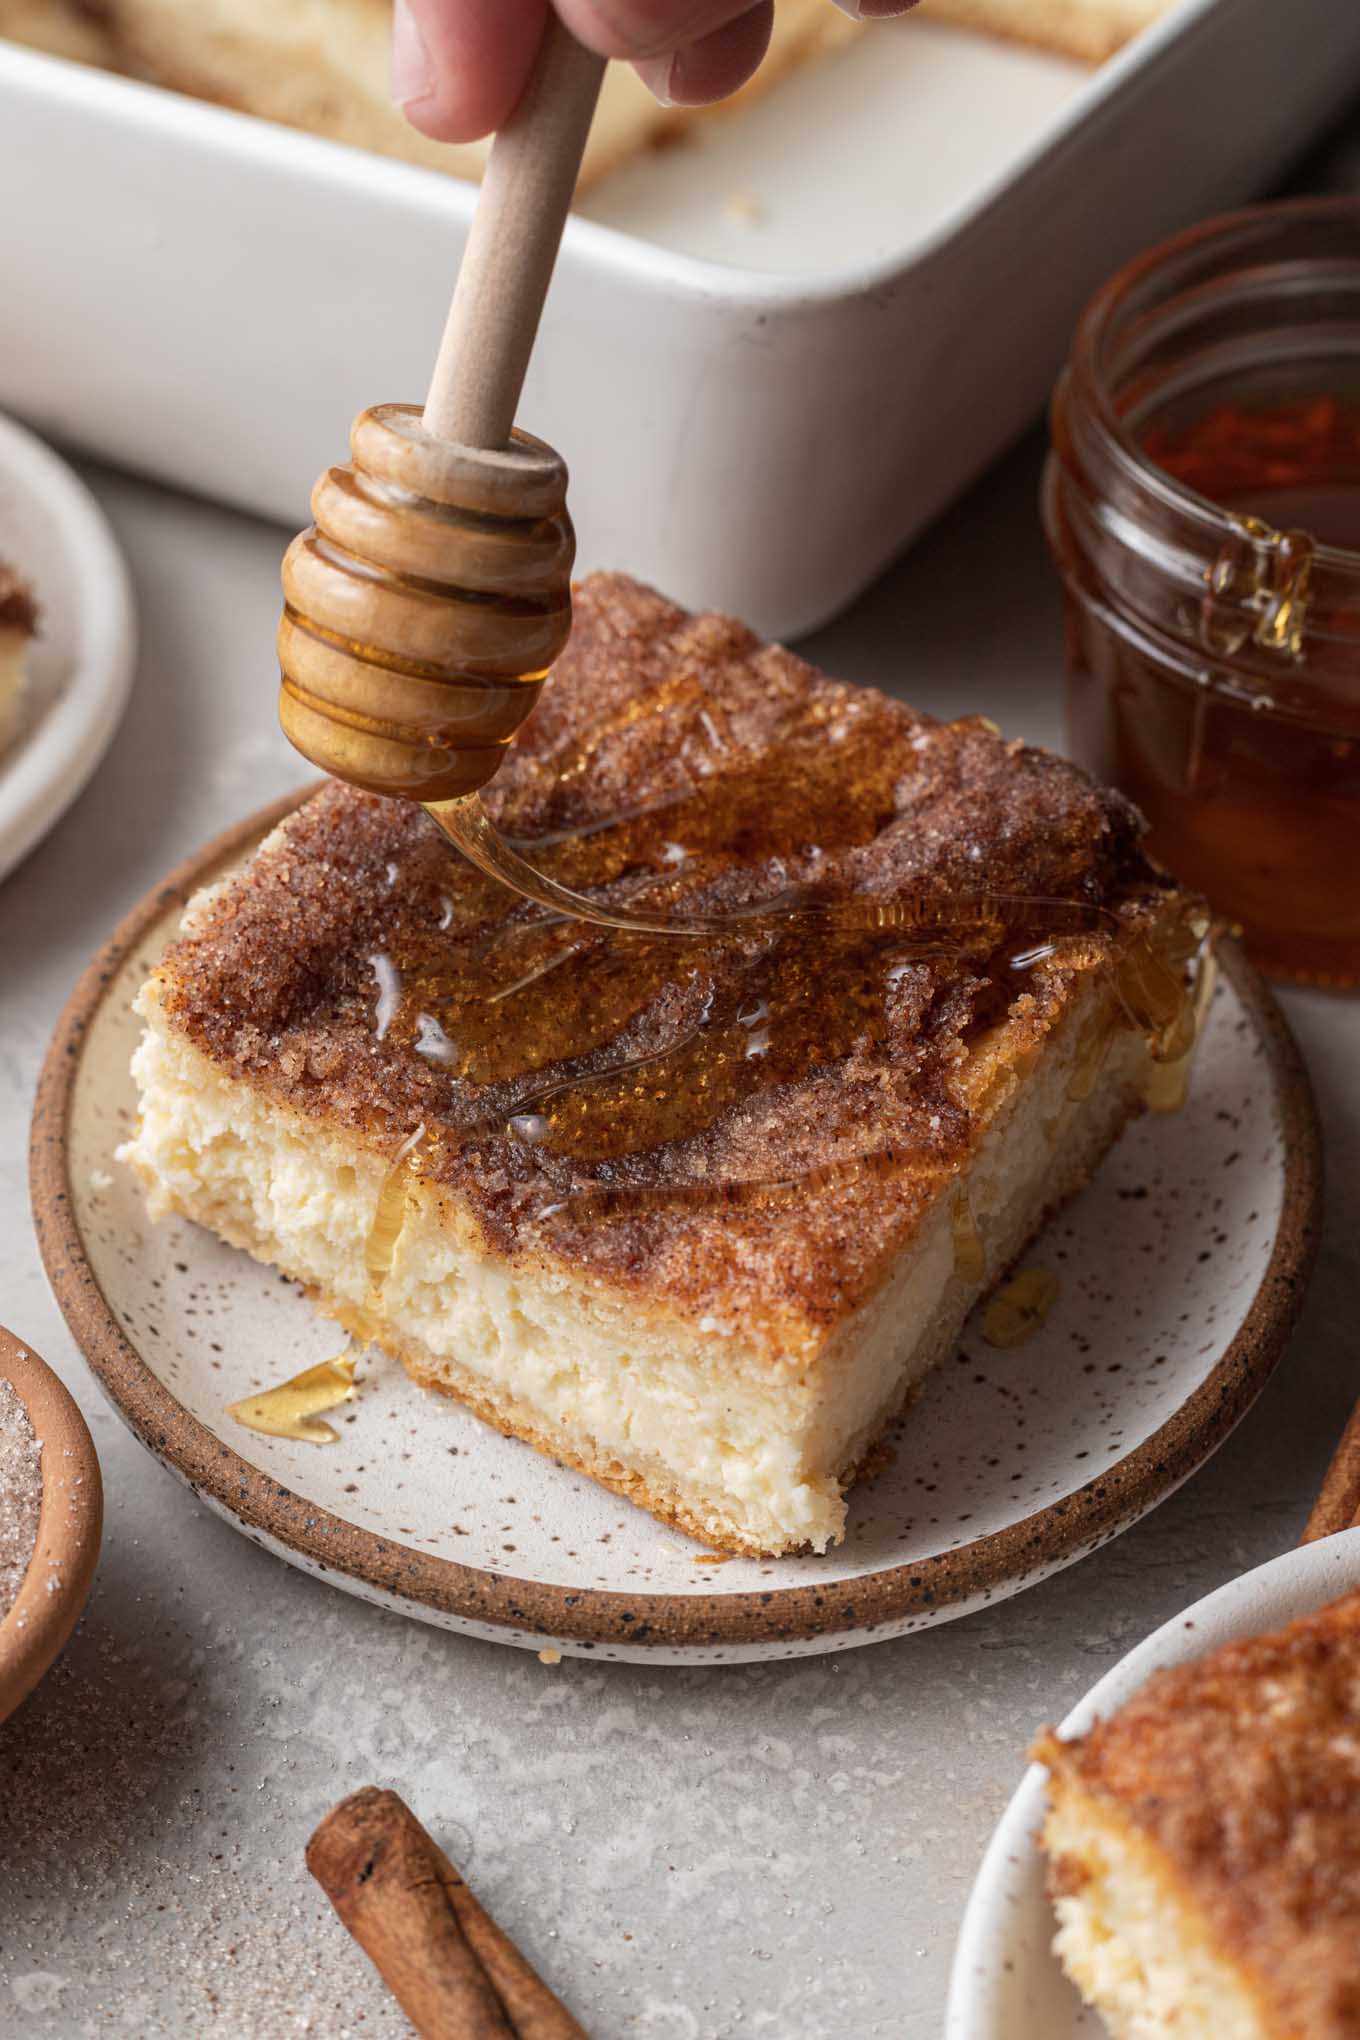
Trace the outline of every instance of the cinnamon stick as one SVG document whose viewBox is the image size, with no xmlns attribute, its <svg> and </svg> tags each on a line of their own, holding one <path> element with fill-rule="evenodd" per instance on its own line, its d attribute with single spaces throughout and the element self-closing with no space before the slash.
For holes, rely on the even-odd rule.
<svg viewBox="0 0 1360 2040">
<path fill-rule="evenodd" d="M 1360 1524 L 1360 1404 L 1356 1405 L 1346 1426 L 1327 1471 L 1300 1541 L 1305 1544 Z"/>
<path fill-rule="evenodd" d="M 374 1964 L 423 2040 L 588 2040 L 583 2030 L 475 1898 L 464 1880 L 398 1794 L 368 1786 L 342 1801 L 323 1819 L 307 1845 L 306 1862 L 345 1925 Z"/>
</svg>

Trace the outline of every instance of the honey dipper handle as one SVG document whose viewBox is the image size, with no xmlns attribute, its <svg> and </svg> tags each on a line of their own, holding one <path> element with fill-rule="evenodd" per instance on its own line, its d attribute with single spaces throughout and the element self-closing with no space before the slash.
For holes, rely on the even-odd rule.
<svg viewBox="0 0 1360 2040">
<path fill-rule="evenodd" d="M 605 60 L 578 44 L 551 9 L 535 67 L 520 103 L 494 141 L 423 413 L 424 428 L 437 438 L 475 448 L 496 449 L 507 443 L 604 73 Z"/>
</svg>

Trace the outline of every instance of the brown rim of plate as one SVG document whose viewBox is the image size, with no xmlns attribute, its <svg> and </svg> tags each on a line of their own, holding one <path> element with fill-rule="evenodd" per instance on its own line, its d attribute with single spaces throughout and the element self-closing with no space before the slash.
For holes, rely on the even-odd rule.
<svg viewBox="0 0 1360 2040">
<path fill-rule="evenodd" d="M 101 1476 L 93 1442 L 78 1407 L 56 1374 L 30 1347 L 0 1325 L 0 1379 L 9 1381 L 24 1405 L 42 1450 L 42 1497 L 33 1553 L 14 1603 L 0 1622 L 0 1723 L 28 1696 L 66 1643 L 88 1596 L 99 1552 L 103 1513 Z"/>
<path fill-rule="evenodd" d="M 1225 1439 L 1267 1380 L 1300 1307 L 1317 1240 L 1322 1174 L 1320 1136 L 1309 1081 L 1285 1020 L 1261 978 L 1234 944 L 1224 944 L 1220 963 L 1262 1040 L 1282 1121 L 1285 1181 L 1280 1223 L 1268 1265 L 1238 1333 L 1209 1375 L 1157 1432 L 1091 1482 L 1010 1526 L 943 1553 L 839 1582 L 726 1594 L 659 1595 L 570 1588 L 487 1573 L 401 1544 L 346 1521 L 294 1493 L 238 1455 L 176 1401 L 130 1343 L 96 1281 L 75 1219 L 68 1175 L 69 1116 L 84 1043 L 111 981 L 154 924 L 247 850 L 313 789 L 277 801 L 210 842 L 174 870 L 131 911 L 83 973 L 58 1022 L 40 1077 L 32 1127 L 30 1182 L 39 1247 L 59 1307 L 106 1393 L 144 1443 L 226 1513 L 295 1552 L 317 1571 L 342 1575 L 435 1612 L 522 1636 L 549 1636 L 588 1646 L 712 1647 L 805 1642 L 824 1635 L 929 1620 L 961 1600 L 986 1600 L 1037 1570 L 1057 1568 L 1105 1542 L 1179 1484 Z"/>
</svg>

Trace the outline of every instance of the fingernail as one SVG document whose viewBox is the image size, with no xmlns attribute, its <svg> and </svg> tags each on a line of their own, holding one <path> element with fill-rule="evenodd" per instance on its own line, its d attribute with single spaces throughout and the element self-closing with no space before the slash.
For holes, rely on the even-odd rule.
<svg viewBox="0 0 1360 2040">
<path fill-rule="evenodd" d="M 834 0 L 834 4 L 843 12 L 855 19 L 864 20 L 895 18 L 909 12 L 917 0 Z"/>
<path fill-rule="evenodd" d="M 641 60 L 636 63 L 635 68 L 646 86 L 661 106 L 670 107 L 675 103 L 672 88 L 677 58 L 673 53 L 663 56 Z"/>
<path fill-rule="evenodd" d="M 416 19 L 407 0 L 394 0 L 391 64 L 391 95 L 396 104 L 403 107 L 428 97 L 433 89 L 434 77 L 428 51 Z"/>
</svg>

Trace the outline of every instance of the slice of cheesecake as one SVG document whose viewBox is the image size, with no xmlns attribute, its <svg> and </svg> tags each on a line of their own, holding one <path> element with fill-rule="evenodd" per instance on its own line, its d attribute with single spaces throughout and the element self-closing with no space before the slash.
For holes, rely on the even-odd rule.
<svg viewBox="0 0 1360 2040">
<path fill-rule="evenodd" d="M 179 1211 L 307 1284 L 323 1310 L 399 1357 L 414 1377 L 723 1550 L 772 1555 L 840 1538 L 848 1483 L 986 1291 L 1141 1108 L 1154 1071 L 1150 1038 L 1177 1030 L 1199 910 L 1144 861 L 1137 814 L 1060 759 L 1006 740 L 981 718 L 941 725 L 875 692 L 839 684 L 725 617 L 691 615 L 626 579 L 597 575 L 578 589 L 572 640 L 486 798 L 502 829 L 552 876 L 614 903 L 734 917 L 722 940 L 618 934 L 547 916 L 459 862 L 421 811 L 330 784 L 280 826 L 241 871 L 189 905 L 184 930 L 141 992 L 140 1127 L 124 1153 L 145 1182 L 153 1215 Z M 822 914 L 746 919 L 756 902 L 820 901 Z"/>
<path fill-rule="evenodd" d="M 1118 2040 L 1354 2040 L 1360 2029 L 1360 1595 L 1353 1594 L 1277 1632 L 1221 1648 L 1198 1662 L 1159 1674 L 1112 1718 L 1073 1742 L 1047 1735 L 1034 1753 L 1050 1769 L 1050 1805 L 1043 1836 L 1059 1925 L 1055 1948 L 1069 1975 Z"/>
<path fill-rule="evenodd" d="M 0 753 L 9 746 L 17 733 L 26 683 L 28 657 L 37 626 L 37 610 L 30 586 L 0 559 Z"/>
</svg>

